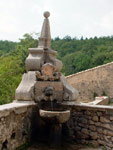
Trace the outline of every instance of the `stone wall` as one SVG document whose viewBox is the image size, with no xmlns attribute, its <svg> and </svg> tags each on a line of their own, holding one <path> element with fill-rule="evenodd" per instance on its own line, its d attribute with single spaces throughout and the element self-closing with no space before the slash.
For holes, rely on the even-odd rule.
<svg viewBox="0 0 113 150">
<path fill-rule="evenodd" d="M 31 129 L 33 113 L 33 108 L 36 107 L 34 103 L 32 102 L 15 102 L 10 104 L 2 105 L 0 107 L 0 150 L 14 150 L 18 147 L 24 144 L 28 141 L 30 140 Z"/>
<path fill-rule="evenodd" d="M 113 98 L 113 62 L 111 63 L 110 63 L 100 66 L 90 69 L 68 76 L 67 77 L 68 82 L 75 88 L 79 91 L 79 94 L 78 101 L 88 101 L 94 100 L 94 96 L 98 95 L 99 96 L 106 95 L 110 97 L 111 98 Z"/>
<path fill-rule="evenodd" d="M 71 117 L 69 121 L 68 122 L 68 126 L 70 138 L 71 136 L 75 142 L 82 144 L 94 144 L 92 145 L 97 146 L 101 145 L 105 146 L 107 150 L 113 150 L 113 106 L 102 106 L 100 105 L 96 106 L 77 104 L 75 104 L 71 102 L 69 104 L 69 102 L 63 106 L 71 110 Z"/>
<path fill-rule="evenodd" d="M 95 146 L 103 145 L 104 146 L 109 150 L 113 150 L 113 106 L 104 106 L 98 105 L 98 106 L 82 104 L 76 104 L 73 102 L 66 102 L 62 104 L 62 107 L 64 107 L 71 110 L 71 115 L 70 119 L 65 126 L 66 131 L 70 137 L 70 139 L 72 139 L 76 142 L 82 144 L 92 144 Z M 41 121 L 39 116 L 38 111 L 37 105 L 33 102 L 15 102 L 10 104 L 2 105 L 0 107 L 0 149 L 3 150 L 15 150 L 15 149 L 29 141 L 33 141 L 41 138 L 41 134 L 47 130 L 45 127 L 44 122 Z"/>
</svg>

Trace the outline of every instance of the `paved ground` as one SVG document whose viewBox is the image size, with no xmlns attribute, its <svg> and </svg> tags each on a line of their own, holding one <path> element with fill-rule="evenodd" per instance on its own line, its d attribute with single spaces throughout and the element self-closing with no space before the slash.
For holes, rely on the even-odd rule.
<svg viewBox="0 0 113 150">
<path fill-rule="evenodd" d="M 29 150 L 106 150 L 103 148 L 94 148 L 87 146 L 83 146 L 72 144 L 64 147 L 56 148 L 51 148 L 44 145 L 39 145 L 41 146 L 35 145 L 31 147 L 27 149 Z"/>
</svg>

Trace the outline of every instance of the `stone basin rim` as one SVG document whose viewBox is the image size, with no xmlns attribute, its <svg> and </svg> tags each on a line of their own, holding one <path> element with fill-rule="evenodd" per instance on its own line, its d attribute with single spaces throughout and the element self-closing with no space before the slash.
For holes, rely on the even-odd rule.
<svg viewBox="0 0 113 150">
<path fill-rule="evenodd" d="M 57 122 L 61 124 L 67 122 L 69 120 L 70 116 L 70 110 L 58 111 L 49 111 L 40 109 L 39 112 L 41 117 L 46 119 L 50 119 L 49 120 L 54 118 L 55 120 L 54 119 L 55 122 L 53 123 Z"/>
<path fill-rule="evenodd" d="M 60 110 L 62 111 L 58 110 L 59 111 L 55 110 L 56 111 L 52 110 L 49 110 L 39 109 L 40 113 L 42 112 L 45 113 L 58 114 L 70 113 L 70 110 Z"/>
</svg>

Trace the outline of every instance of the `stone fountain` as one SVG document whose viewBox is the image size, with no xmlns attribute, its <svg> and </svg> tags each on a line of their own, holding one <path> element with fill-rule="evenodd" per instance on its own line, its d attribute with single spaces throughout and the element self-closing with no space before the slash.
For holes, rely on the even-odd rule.
<svg viewBox="0 0 113 150">
<path fill-rule="evenodd" d="M 22 80 L 20 84 L 16 90 L 15 95 L 16 100 L 21 101 L 35 101 L 39 106 L 39 112 L 40 116 L 43 120 L 48 121 L 52 124 L 53 121 L 54 123 L 54 131 L 58 132 L 61 128 L 61 124 L 67 122 L 70 116 L 70 111 L 68 110 L 62 110 L 62 108 L 60 108 L 58 104 L 64 102 L 62 101 L 76 100 L 78 96 L 78 91 L 74 89 L 71 85 L 69 85 L 65 77 L 61 72 L 62 66 L 62 62 L 56 58 L 57 52 L 51 49 L 51 38 L 49 21 L 48 17 L 50 16 L 50 12 L 46 12 L 45 11 L 44 16 L 45 17 L 41 33 L 39 40 L 38 47 L 36 48 L 29 48 L 29 54 L 27 58 L 25 63 L 26 65 L 26 71 L 28 72 L 23 75 Z"/>
</svg>

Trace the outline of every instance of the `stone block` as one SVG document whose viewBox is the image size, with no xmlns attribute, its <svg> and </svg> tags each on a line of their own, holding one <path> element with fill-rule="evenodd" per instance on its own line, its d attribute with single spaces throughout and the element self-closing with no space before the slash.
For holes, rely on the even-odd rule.
<svg viewBox="0 0 113 150">
<path fill-rule="evenodd" d="M 109 100 L 108 96 L 104 96 L 100 97 L 96 97 L 95 100 L 96 101 L 93 101 L 95 105 L 107 105 L 109 101 Z"/>
<path fill-rule="evenodd" d="M 76 131 L 80 131 L 81 129 L 81 127 L 78 127 L 78 126 L 73 129 Z"/>
<path fill-rule="evenodd" d="M 88 119 L 82 118 L 80 120 L 81 123 L 86 124 L 87 124 L 88 121 L 86 120 Z"/>
<path fill-rule="evenodd" d="M 113 143 L 111 142 L 107 143 L 106 143 L 108 147 L 113 148 Z"/>
<path fill-rule="evenodd" d="M 97 141 L 99 145 L 104 145 L 105 147 L 106 143 L 106 142 L 102 140 L 98 139 Z"/>
<path fill-rule="evenodd" d="M 81 131 L 83 133 L 87 135 L 89 135 L 89 133 L 88 129 L 83 128 Z"/>
<path fill-rule="evenodd" d="M 89 124 L 95 124 L 95 122 L 91 120 L 89 120 Z"/>
<path fill-rule="evenodd" d="M 95 122 L 95 126 L 100 127 L 101 127 L 101 123 L 99 122 Z"/>
<path fill-rule="evenodd" d="M 111 136 L 104 136 L 104 138 L 107 143 L 111 141 Z"/>
<path fill-rule="evenodd" d="M 92 139 L 96 140 L 98 137 L 97 132 L 91 132 L 90 135 Z"/>
<path fill-rule="evenodd" d="M 95 147 L 98 147 L 99 145 L 97 141 L 95 140 L 93 140 L 89 143 L 91 144 Z"/>
<path fill-rule="evenodd" d="M 87 116 L 88 115 L 91 115 L 91 112 L 90 111 L 86 111 Z"/>
<path fill-rule="evenodd" d="M 102 112 L 97 112 L 97 116 L 101 116 L 102 114 Z"/>
<path fill-rule="evenodd" d="M 113 131 L 109 131 L 108 129 L 107 134 L 108 136 L 112 136 L 113 138 Z"/>
<path fill-rule="evenodd" d="M 111 137 L 111 141 L 113 142 L 113 137 Z"/>
<path fill-rule="evenodd" d="M 103 131 L 104 136 L 105 135 L 109 134 L 108 133 L 108 132 L 105 128 Z"/>
<path fill-rule="evenodd" d="M 113 125 L 109 124 L 102 124 L 101 126 L 105 128 L 113 131 Z"/>
<path fill-rule="evenodd" d="M 96 131 L 96 127 L 94 125 L 90 125 L 92 126 L 89 126 L 89 129 L 92 131 Z"/>
<path fill-rule="evenodd" d="M 105 118 L 106 117 L 101 116 L 100 118 L 100 122 L 105 123 L 109 123 L 111 121 Z"/>
<path fill-rule="evenodd" d="M 93 116 L 92 120 L 98 122 L 98 116 Z"/>
<path fill-rule="evenodd" d="M 102 128 L 97 128 L 97 132 L 101 134 L 103 133 L 103 132 Z"/>
<path fill-rule="evenodd" d="M 113 121 L 113 116 L 110 116 L 110 120 Z"/>
</svg>

